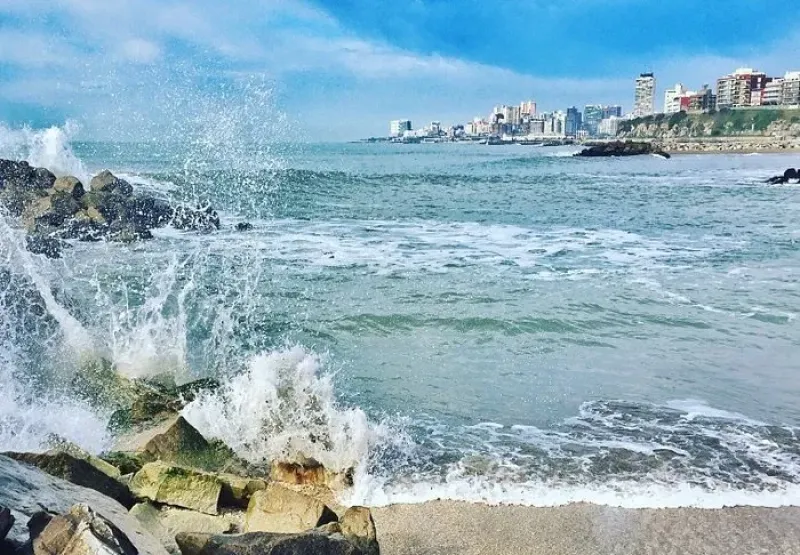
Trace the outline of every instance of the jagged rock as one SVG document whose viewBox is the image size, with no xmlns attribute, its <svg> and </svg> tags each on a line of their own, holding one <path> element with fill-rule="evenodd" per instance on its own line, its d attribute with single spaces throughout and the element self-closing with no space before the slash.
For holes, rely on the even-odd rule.
<svg viewBox="0 0 800 555">
<path fill-rule="evenodd" d="M 53 517 L 40 533 L 32 538 L 33 549 L 34 555 L 139 555 L 139 550 L 123 532 L 110 521 L 102 517 L 85 504 L 79 504 L 72 507 L 65 515 Z"/>
<path fill-rule="evenodd" d="M 43 511 L 54 514 L 67 512 L 76 503 L 85 503 L 111 521 L 133 541 L 141 555 L 165 555 L 166 551 L 151 535 L 144 530 L 135 518 L 129 515 L 127 509 L 112 499 L 93 490 L 76 485 L 50 475 L 34 467 L 17 462 L 4 456 L 0 457 L 0 504 L 9 508 L 16 521 L 7 538 L 12 544 L 21 545 L 28 541 L 32 533 L 39 531 L 46 526 L 48 518 L 47 514 L 39 514 Z M 42 517 L 30 522 L 36 514 Z"/>
<path fill-rule="evenodd" d="M 253 532 L 295 533 L 307 531 L 330 522 L 335 522 L 339 519 L 336 514 L 324 504 L 316 499 L 275 484 L 269 484 L 265 490 L 255 492 L 251 497 L 246 516 L 245 531 Z"/>
<path fill-rule="evenodd" d="M 170 224 L 178 230 L 187 231 L 196 231 L 209 232 L 220 228 L 220 220 L 218 214 L 209 207 L 195 209 L 182 205 L 175 208 Z"/>
<path fill-rule="evenodd" d="M 629 156 L 653 154 L 668 158 L 671 156 L 653 144 L 648 142 L 615 141 L 591 146 L 575 155 L 581 157 L 610 157 Z"/>
<path fill-rule="evenodd" d="M 71 176 L 57 178 L 54 182 L 52 188 L 55 192 L 62 193 L 71 196 L 76 200 L 81 198 L 85 193 L 83 185 L 78 178 Z"/>
<path fill-rule="evenodd" d="M 129 490 L 116 479 L 108 475 L 86 460 L 61 451 L 52 451 L 42 454 L 5 452 L 2 454 L 17 461 L 36 467 L 49 474 L 68 481 L 74 484 L 95 490 L 115 500 L 124 506 L 129 507 L 133 505 L 133 499 Z"/>
<path fill-rule="evenodd" d="M 0 505 L 0 544 L 3 542 L 14 524 L 15 519 L 8 508 Z"/>
<path fill-rule="evenodd" d="M 252 496 L 255 492 L 267 489 L 267 482 L 261 479 L 244 477 L 228 474 L 219 474 L 218 477 L 223 484 L 223 488 L 220 502 L 223 506 L 247 508 L 250 500 Z"/>
<path fill-rule="evenodd" d="M 375 524 L 369 509 L 365 507 L 354 506 L 348 509 L 340 519 L 339 524 L 342 534 L 351 541 L 356 544 L 365 555 L 378 555 L 380 551 L 377 537 Z"/>
<path fill-rule="evenodd" d="M 0 189 L 6 189 L 12 187 L 20 187 L 43 190 L 51 188 L 56 179 L 55 175 L 51 172 L 43 168 L 35 168 L 30 166 L 28 162 L 24 161 L 19 162 L 10 160 L 0 159 Z"/>
<path fill-rule="evenodd" d="M 56 259 L 61 258 L 62 250 L 69 247 L 69 245 L 57 238 L 39 234 L 34 234 L 25 236 L 26 245 L 26 249 L 33 254 L 41 254 L 51 259 Z"/>
<path fill-rule="evenodd" d="M 121 475 L 120 469 L 106 461 L 87 452 L 77 445 L 56 434 L 50 434 L 44 442 L 48 450 L 46 454 L 53 455 L 62 452 L 86 461 L 93 466 L 108 476 L 118 480 Z"/>
<path fill-rule="evenodd" d="M 353 485 L 353 469 L 343 472 L 330 471 L 318 462 L 312 459 L 307 459 L 301 463 L 273 462 L 271 466 L 270 477 L 273 481 L 296 485 L 313 485 L 324 486 L 333 490 L 345 489 Z"/>
<path fill-rule="evenodd" d="M 134 476 L 130 483 L 131 493 L 138 499 L 146 499 L 160 503 L 189 509 L 212 515 L 218 514 L 218 506 L 223 484 L 216 476 L 177 466 L 172 466 L 158 462 L 151 462 L 143 466 Z"/>
<path fill-rule="evenodd" d="M 236 230 L 239 231 L 249 231 L 253 229 L 253 225 L 251 223 L 247 222 L 240 222 L 236 224 Z"/>
<path fill-rule="evenodd" d="M 182 533 L 175 537 L 183 555 L 363 555 L 359 548 L 339 534 L 329 534 L 319 531 L 313 531 L 308 533 L 298 534 L 251 533 L 235 535 L 217 535 Z"/>
<path fill-rule="evenodd" d="M 797 180 L 800 181 L 800 170 L 789 168 L 784 173 L 782 176 L 776 176 L 768 179 L 766 183 L 773 184 L 784 184 L 788 183 L 793 180 Z"/>
<path fill-rule="evenodd" d="M 131 514 L 137 518 L 148 531 L 161 541 L 164 546 L 171 552 L 177 549 L 174 538 L 180 532 L 211 534 L 224 534 L 233 532 L 240 528 L 243 520 L 241 513 L 227 513 L 215 516 L 200 513 L 188 510 L 171 507 L 158 508 L 149 503 L 139 503 L 131 509 Z"/>
<path fill-rule="evenodd" d="M 133 191 L 133 187 L 126 181 L 115 176 L 109 170 L 104 170 L 90 181 L 90 188 L 92 192 L 103 192 L 107 193 L 114 192 L 127 196 L 131 195 Z"/>
</svg>

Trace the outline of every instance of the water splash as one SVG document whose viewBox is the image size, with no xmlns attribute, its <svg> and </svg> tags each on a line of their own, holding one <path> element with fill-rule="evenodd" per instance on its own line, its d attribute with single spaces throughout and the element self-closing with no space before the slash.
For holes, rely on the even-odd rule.
<svg viewBox="0 0 800 555">
<path fill-rule="evenodd" d="M 54 126 L 40 130 L 24 127 L 14 129 L 0 123 L 0 158 L 8 158 L 20 160 L 27 160 L 33 166 L 47 168 L 58 176 L 69 175 L 75 176 L 88 185 L 90 177 L 82 162 L 74 152 L 71 146 L 71 142 L 80 131 L 79 125 L 73 121 L 68 121 L 62 126 Z"/>
</svg>

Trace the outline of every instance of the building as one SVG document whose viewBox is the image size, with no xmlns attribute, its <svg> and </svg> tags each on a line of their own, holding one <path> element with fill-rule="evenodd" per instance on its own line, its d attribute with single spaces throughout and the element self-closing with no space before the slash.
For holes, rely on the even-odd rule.
<svg viewBox="0 0 800 555">
<path fill-rule="evenodd" d="M 612 117 L 616 117 L 621 118 L 623 114 L 622 106 L 618 105 L 608 105 L 603 107 L 603 119 L 607 119 Z"/>
<path fill-rule="evenodd" d="M 762 102 L 762 94 L 770 80 L 764 73 L 751 68 L 740 68 L 731 74 L 717 79 L 717 108 L 731 108 L 744 107 L 753 105 L 753 90 L 758 91 L 758 102 Z"/>
<path fill-rule="evenodd" d="M 587 105 L 584 107 L 583 118 L 583 127 L 587 132 L 589 136 L 597 135 L 599 122 L 604 119 L 604 107 L 600 105 Z"/>
<path fill-rule="evenodd" d="M 680 83 L 677 83 L 674 88 L 668 89 L 665 92 L 663 113 L 668 114 L 673 114 L 682 111 L 682 99 L 690 96 L 693 92 L 689 91 L 687 87 Z"/>
<path fill-rule="evenodd" d="M 598 135 L 602 137 L 615 137 L 619 130 L 620 122 L 624 119 L 619 116 L 611 116 L 608 118 L 604 119 L 599 123 L 598 128 Z"/>
<path fill-rule="evenodd" d="M 783 79 L 777 78 L 766 84 L 764 88 L 761 92 L 760 105 L 765 106 L 772 106 L 781 105 L 783 98 Z"/>
<path fill-rule="evenodd" d="M 581 129 L 582 125 L 582 113 L 574 106 L 567 109 L 565 123 L 565 135 L 569 137 L 577 137 L 578 133 Z"/>
<path fill-rule="evenodd" d="M 537 106 L 535 101 L 530 100 L 528 101 L 523 101 L 520 105 L 520 111 L 521 115 L 535 116 L 537 112 Z"/>
<path fill-rule="evenodd" d="M 708 112 L 716 108 L 716 96 L 708 85 L 703 85 L 702 90 L 689 94 L 688 101 L 685 111 L 690 112 Z M 681 99 L 681 110 L 683 110 L 684 101 Z"/>
<path fill-rule="evenodd" d="M 395 120 L 390 122 L 390 137 L 401 137 L 407 132 L 412 130 L 412 124 L 410 120 Z"/>
<path fill-rule="evenodd" d="M 785 106 L 800 106 L 800 72 L 787 72 L 782 80 L 781 87 L 781 104 Z"/>
<path fill-rule="evenodd" d="M 653 115 L 655 111 L 655 100 L 656 80 L 653 73 L 642 73 L 636 80 L 634 104 L 634 108 L 632 114 L 634 118 L 644 117 Z"/>
</svg>

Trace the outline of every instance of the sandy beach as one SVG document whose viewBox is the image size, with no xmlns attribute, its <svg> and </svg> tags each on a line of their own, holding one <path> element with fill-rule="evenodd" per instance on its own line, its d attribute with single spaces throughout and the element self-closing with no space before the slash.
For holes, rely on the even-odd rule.
<svg viewBox="0 0 800 555">
<path fill-rule="evenodd" d="M 531 555 L 642 554 L 707 555 L 800 554 L 800 507 L 776 508 L 740 507 L 715 510 L 686 508 L 674 509 L 623 509 L 586 504 L 547 508 L 512 506 L 492 506 L 454 502 L 432 502 L 416 505 L 400 505 L 373 509 L 383 555 Z"/>
</svg>

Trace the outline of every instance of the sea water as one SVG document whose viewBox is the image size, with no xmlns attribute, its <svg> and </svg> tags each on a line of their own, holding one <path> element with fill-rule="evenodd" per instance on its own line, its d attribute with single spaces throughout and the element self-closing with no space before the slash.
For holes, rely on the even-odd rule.
<svg viewBox="0 0 800 555">
<path fill-rule="evenodd" d="M 342 501 L 375 505 L 442 498 L 541 505 L 583 501 L 635 507 L 798 504 L 800 496 L 800 187 L 765 185 L 763 180 L 797 161 L 790 156 L 686 155 L 672 158 L 582 159 L 570 156 L 576 149 L 478 145 L 284 144 L 227 147 L 198 141 L 166 143 L 74 142 L 70 129 L 18 130 L 1 129 L 0 153 L 84 178 L 106 167 L 151 194 L 177 201 L 209 203 L 221 212 L 223 228 L 209 235 L 158 229 L 153 240 L 130 245 L 77 243 L 52 262 L 24 251 L 21 232 L 6 218 L 2 223 L 0 449 L 37 450 L 53 432 L 96 452 L 110 446 L 107 408 L 65 395 L 60 376 L 77 371 L 85 357 L 104 356 L 134 379 L 168 373 L 180 381 L 216 375 L 225 385 L 188 406 L 184 415 L 207 436 L 223 439 L 243 457 L 255 461 L 311 455 L 335 470 L 356 466 L 356 483 Z M 46 302 L 35 312 L 21 299 L 31 289 Z M 249 232 L 234 229 L 242 220 L 254 224 Z"/>
</svg>

